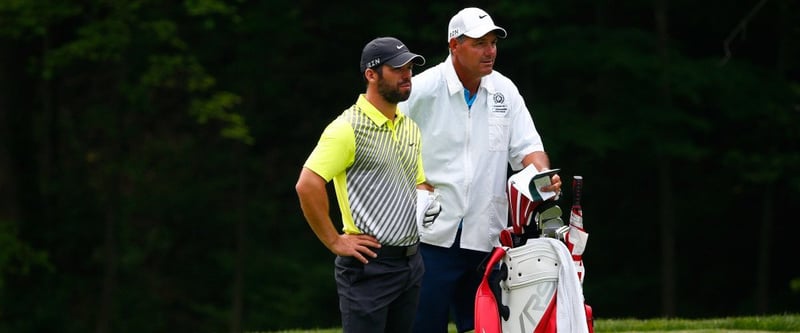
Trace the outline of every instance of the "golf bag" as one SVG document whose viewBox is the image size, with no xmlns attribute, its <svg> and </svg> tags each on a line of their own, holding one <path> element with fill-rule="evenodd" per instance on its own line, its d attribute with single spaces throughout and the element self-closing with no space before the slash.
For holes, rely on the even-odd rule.
<svg viewBox="0 0 800 333">
<path fill-rule="evenodd" d="M 544 200 L 538 189 L 543 184 L 535 182 L 536 175 L 529 172 L 530 177 L 511 177 L 508 184 L 508 191 L 512 226 L 502 231 L 500 237 L 501 246 L 494 249 L 485 264 L 483 279 L 476 294 L 475 305 L 475 331 L 490 333 L 520 333 L 593 332 L 591 307 L 585 304 L 581 285 L 585 274 L 582 257 L 588 235 L 583 229 L 582 214 L 578 200 L 580 188 L 573 185 L 576 196 L 570 215 L 570 226 L 565 226 L 561 217 L 561 210 L 554 200 Z M 576 175 L 575 185 L 583 181 Z M 546 178 L 549 183 L 549 173 Z"/>
</svg>

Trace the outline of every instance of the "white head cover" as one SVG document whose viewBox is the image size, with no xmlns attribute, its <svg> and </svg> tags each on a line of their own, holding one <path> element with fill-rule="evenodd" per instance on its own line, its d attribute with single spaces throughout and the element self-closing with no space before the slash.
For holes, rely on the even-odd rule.
<svg viewBox="0 0 800 333">
<path fill-rule="evenodd" d="M 498 37 L 503 38 L 507 36 L 505 29 L 495 25 L 488 13 L 481 9 L 473 7 L 463 9 L 450 19 L 448 30 L 448 35 L 447 40 L 464 35 L 473 38 L 479 38 L 491 31 L 496 31 Z"/>
</svg>

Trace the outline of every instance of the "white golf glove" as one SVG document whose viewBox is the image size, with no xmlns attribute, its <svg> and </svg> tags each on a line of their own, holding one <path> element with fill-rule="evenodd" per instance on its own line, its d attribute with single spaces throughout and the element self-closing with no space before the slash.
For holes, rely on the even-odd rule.
<svg viewBox="0 0 800 333">
<path fill-rule="evenodd" d="M 439 199 L 439 193 L 427 191 L 421 189 L 417 189 L 417 217 L 420 224 L 425 227 L 429 226 L 433 223 L 440 213 L 442 209 Z"/>
<path fill-rule="evenodd" d="M 439 193 L 429 192 L 430 199 L 429 204 L 425 212 L 425 215 L 423 219 L 423 225 L 428 226 L 434 222 L 441 212 L 442 208 L 439 199 Z"/>
</svg>

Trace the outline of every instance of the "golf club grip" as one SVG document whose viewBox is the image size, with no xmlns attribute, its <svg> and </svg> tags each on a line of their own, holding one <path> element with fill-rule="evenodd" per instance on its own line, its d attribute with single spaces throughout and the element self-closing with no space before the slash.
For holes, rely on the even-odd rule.
<svg viewBox="0 0 800 333">
<path fill-rule="evenodd" d="M 573 176 L 573 207 L 578 208 L 582 207 L 580 202 L 582 193 L 582 186 L 583 180 L 582 176 Z"/>
</svg>

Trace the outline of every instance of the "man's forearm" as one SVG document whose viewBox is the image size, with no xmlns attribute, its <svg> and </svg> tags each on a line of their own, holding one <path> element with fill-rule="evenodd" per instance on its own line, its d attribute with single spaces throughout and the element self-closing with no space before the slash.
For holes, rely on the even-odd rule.
<svg viewBox="0 0 800 333">
<path fill-rule="evenodd" d="M 543 171 L 549 169 L 550 169 L 550 163 L 548 155 L 543 151 L 535 151 L 525 156 L 522 161 L 523 167 L 533 164 L 539 171 Z"/>
<path fill-rule="evenodd" d="M 329 206 L 327 192 L 325 185 L 325 181 L 319 176 L 307 169 L 304 169 L 296 186 L 296 190 L 299 198 L 300 204 L 304 217 L 314 233 L 323 244 L 330 249 L 335 241 L 339 234 L 335 228 L 329 214 Z"/>
</svg>

